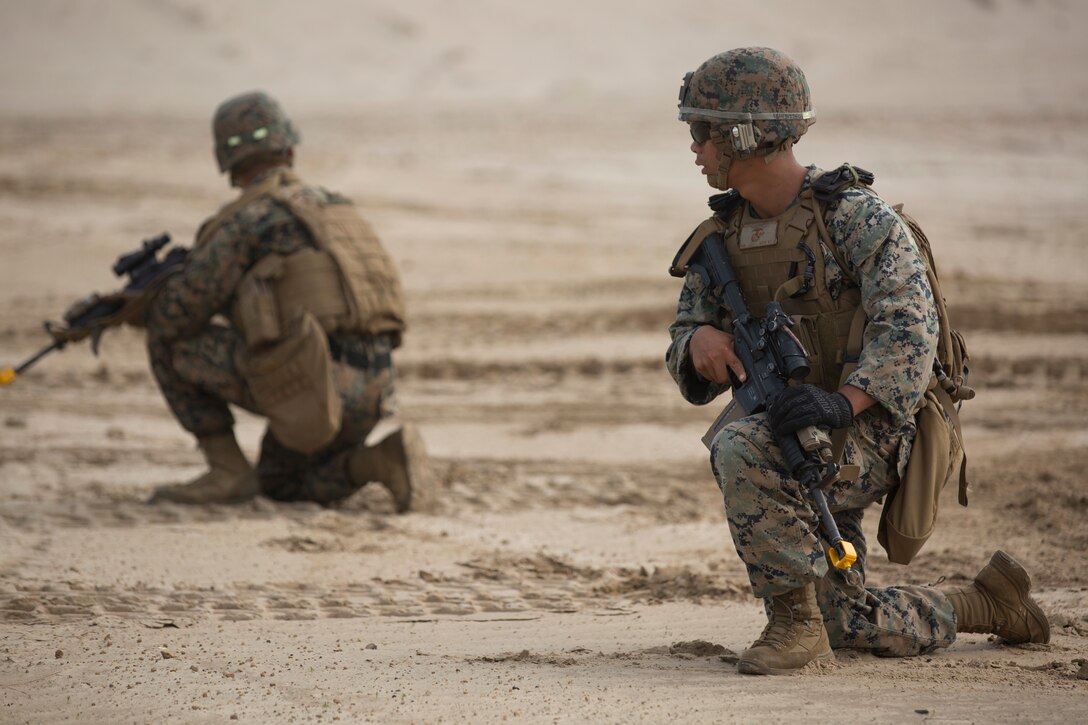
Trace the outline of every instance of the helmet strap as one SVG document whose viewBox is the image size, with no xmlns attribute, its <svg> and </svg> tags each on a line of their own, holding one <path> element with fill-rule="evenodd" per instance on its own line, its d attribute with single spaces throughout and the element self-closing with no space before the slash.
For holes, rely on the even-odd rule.
<svg viewBox="0 0 1088 725">
<path fill-rule="evenodd" d="M 716 153 L 717 167 L 717 174 L 707 176 L 707 181 L 710 186 L 721 191 L 725 191 L 729 189 L 728 178 L 728 172 L 734 157 L 734 153 L 727 138 L 720 136 L 712 136 L 711 141 L 714 145 Z"/>
</svg>

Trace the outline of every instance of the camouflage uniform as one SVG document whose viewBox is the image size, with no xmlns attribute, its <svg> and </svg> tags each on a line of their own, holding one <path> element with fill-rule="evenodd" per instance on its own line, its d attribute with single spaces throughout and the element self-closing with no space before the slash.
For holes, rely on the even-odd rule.
<svg viewBox="0 0 1088 725">
<path fill-rule="evenodd" d="M 311 234 L 289 211 L 266 196 L 238 208 L 208 239 L 193 249 L 182 271 L 165 282 L 148 311 L 148 342 L 152 371 L 170 407 L 182 426 L 199 438 L 232 432 L 234 421 L 228 403 L 261 415 L 234 361 L 244 344 L 238 331 L 213 319 L 228 315 L 240 281 L 251 267 L 268 254 L 287 255 L 314 244 Z M 269 431 L 264 436 L 257 468 L 261 492 L 274 499 L 328 502 L 345 497 L 358 488 L 347 476 L 346 461 L 351 451 L 393 407 L 394 370 L 389 356 L 395 341 L 387 334 L 367 336 L 339 331 L 329 335 L 332 349 L 338 352 L 334 375 L 343 407 L 342 428 L 334 440 L 323 449 L 308 456 L 284 447 Z M 326 201 L 336 196 L 314 186 L 305 191 Z M 270 173 L 284 173 L 279 167 L 253 180 L 256 185 Z"/>
<path fill-rule="evenodd" d="M 826 270 L 825 284 L 834 300 L 845 290 L 858 285 L 867 319 L 861 360 L 846 382 L 868 393 L 880 403 L 857 415 L 847 433 L 843 463 L 859 465 L 861 472 L 855 481 L 836 482 L 826 491 L 829 504 L 844 538 L 854 543 L 860 556 L 854 568 L 863 575 L 866 550 L 861 528 L 864 509 L 894 489 L 904 472 L 914 432 L 913 413 L 929 381 L 939 327 L 922 257 L 901 220 L 888 205 L 867 188 L 851 187 L 825 208 L 824 220 L 838 255 L 821 243 Z M 916 586 L 873 588 L 849 584 L 838 570 L 829 570 L 816 514 L 782 458 L 764 414 L 746 417 L 726 427 L 712 440 L 711 463 L 723 497 L 734 544 L 748 570 L 754 595 L 768 598 L 816 581 L 818 600 L 832 646 L 864 648 L 885 655 L 913 655 L 950 644 L 955 638 L 955 615 L 949 598 L 935 588 Z M 666 364 L 686 400 L 706 405 L 728 387 L 704 380 L 693 367 L 688 344 L 698 326 L 707 324 L 729 331 L 729 321 L 696 274 L 689 273 L 682 288 Z M 806 193 L 817 170 L 811 167 L 800 192 Z M 845 275 L 837 259 L 842 259 L 849 268 Z"/>
</svg>

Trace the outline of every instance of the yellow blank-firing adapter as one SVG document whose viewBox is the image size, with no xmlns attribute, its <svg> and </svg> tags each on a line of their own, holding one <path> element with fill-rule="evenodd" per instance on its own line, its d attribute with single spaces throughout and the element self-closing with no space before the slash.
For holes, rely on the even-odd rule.
<svg viewBox="0 0 1088 725">
<path fill-rule="evenodd" d="M 849 569 L 857 560 L 857 554 L 855 548 L 850 542 L 840 539 L 831 546 L 828 552 L 829 556 L 834 567 L 841 570 Z"/>
</svg>

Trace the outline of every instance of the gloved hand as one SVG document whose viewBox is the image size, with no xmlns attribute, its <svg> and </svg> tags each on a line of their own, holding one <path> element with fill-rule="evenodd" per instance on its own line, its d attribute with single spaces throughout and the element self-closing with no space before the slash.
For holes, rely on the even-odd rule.
<svg viewBox="0 0 1088 725">
<path fill-rule="evenodd" d="M 787 387 L 772 403 L 768 412 L 768 421 L 776 435 L 783 436 L 813 425 L 822 425 L 833 429 L 850 427 L 853 417 L 852 405 L 845 396 L 837 392 L 829 393 L 814 385 L 808 384 Z"/>
</svg>

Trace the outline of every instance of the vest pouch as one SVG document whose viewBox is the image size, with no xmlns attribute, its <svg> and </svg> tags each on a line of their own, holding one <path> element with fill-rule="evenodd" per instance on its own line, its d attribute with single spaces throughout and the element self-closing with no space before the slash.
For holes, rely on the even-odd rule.
<svg viewBox="0 0 1088 725">
<path fill-rule="evenodd" d="M 931 387 L 925 394 L 923 407 L 915 414 L 916 432 L 904 475 L 898 487 L 891 492 L 883 507 L 878 529 L 878 540 L 893 563 L 908 564 L 923 546 L 935 527 L 941 490 L 958 469 L 962 456 L 962 452 L 935 392 Z"/>
<path fill-rule="evenodd" d="M 254 348 L 279 340 L 281 335 L 280 317 L 277 300 L 276 281 L 283 275 L 284 259 L 281 255 L 268 255 L 259 261 L 243 278 L 239 286 L 232 312 L 232 320 L 241 333 L 247 347 Z"/>
<path fill-rule="evenodd" d="M 818 317 L 814 315 L 791 315 L 790 317 L 794 324 L 790 329 L 801 343 L 807 354 L 810 370 L 809 374 L 803 381 L 825 388 L 824 379 L 825 366 L 823 364 L 824 357 L 818 329 Z"/>
<path fill-rule="evenodd" d="M 241 351 L 236 362 L 260 412 L 268 418 L 270 430 L 277 440 L 290 449 L 306 454 L 312 453 L 328 445 L 340 431 L 342 408 L 334 378 L 326 333 L 311 313 L 303 313 L 285 325 L 280 339 L 275 343 Z"/>
<path fill-rule="evenodd" d="M 350 329 L 351 310 L 345 295 L 342 279 L 334 259 L 329 253 L 311 248 L 304 248 L 283 258 L 283 272 L 277 283 L 277 299 L 281 319 L 292 319 L 305 311 L 314 315 L 324 329 L 330 332 L 342 329 Z"/>
</svg>

